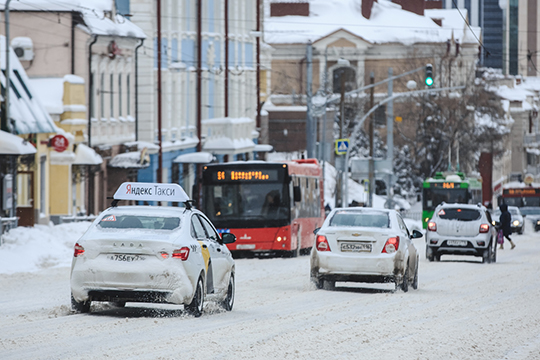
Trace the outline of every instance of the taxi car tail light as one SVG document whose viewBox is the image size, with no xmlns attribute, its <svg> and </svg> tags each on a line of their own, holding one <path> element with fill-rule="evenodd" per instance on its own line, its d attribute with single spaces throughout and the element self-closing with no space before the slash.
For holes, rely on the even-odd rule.
<svg viewBox="0 0 540 360">
<path fill-rule="evenodd" d="M 318 235 L 316 239 L 316 249 L 321 252 L 327 251 L 331 251 L 327 240 L 325 236 L 321 235 Z"/>
<path fill-rule="evenodd" d="M 399 236 L 395 236 L 397 237 L 392 237 L 387 240 L 382 250 L 382 253 L 386 253 L 390 254 L 395 252 L 398 250 L 399 246 Z"/>
<path fill-rule="evenodd" d="M 480 233 L 487 233 L 489 230 L 489 224 L 481 224 L 479 230 Z"/>
<path fill-rule="evenodd" d="M 190 251 L 190 248 L 188 247 L 183 247 L 179 249 L 173 251 L 172 256 L 172 258 L 181 259 L 182 261 L 186 261 L 188 259 Z"/>
<path fill-rule="evenodd" d="M 78 257 L 84 253 L 85 251 L 85 250 L 80 244 L 76 243 L 74 247 L 74 257 Z"/>
<path fill-rule="evenodd" d="M 429 222 L 428 223 L 428 230 L 431 231 L 437 231 L 437 226 L 435 222 L 431 221 Z"/>
</svg>

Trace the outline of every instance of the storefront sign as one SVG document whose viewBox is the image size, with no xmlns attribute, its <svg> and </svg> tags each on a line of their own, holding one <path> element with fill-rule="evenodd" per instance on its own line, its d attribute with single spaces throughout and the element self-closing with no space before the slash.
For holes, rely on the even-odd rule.
<svg viewBox="0 0 540 360">
<path fill-rule="evenodd" d="M 64 136 L 60 134 L 57 134 L 59 135 L 55 135 L 50 141 L 50 144 L 53 149 L 58 152 L 62 152 L 66 150 L 69 145 L 69 143 L 68 139 Z"/>
</svg>

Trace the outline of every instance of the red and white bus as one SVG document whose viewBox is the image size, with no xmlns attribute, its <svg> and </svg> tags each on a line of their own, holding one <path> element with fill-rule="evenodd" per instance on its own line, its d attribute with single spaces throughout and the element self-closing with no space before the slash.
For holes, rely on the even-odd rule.
<svg viewBox="0 0 540 360">
<path fill-rule="evenodd" d="M 233 244 L 228 245 L 231 251 L 238 254 L 244 252 L 260 255 L 281 255 L 297 256 L 302 253 L 308 253 L 315 240 L 314 229 L 321 226 L 325 218 L 322 169 L 315 158 L 278 162 L 250 161 L 204 165 L 202 181 L 203 193 L 203 210 L 220 232 L 229 232 L 236 235 L 237 241 Z"/>
</svg>

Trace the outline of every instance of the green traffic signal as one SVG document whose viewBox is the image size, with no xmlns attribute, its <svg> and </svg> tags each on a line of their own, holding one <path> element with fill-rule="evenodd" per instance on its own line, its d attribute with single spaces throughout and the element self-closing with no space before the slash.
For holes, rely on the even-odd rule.
<svg viewBox="0 0 540 360">
<path fill-rule="evenodd" d="M 425 68 L 425 84 L 430 87 L 431 86 L 434 84 L 433 75 L 433 68 L 431 64 L 427 64 Z"/>
</svg>

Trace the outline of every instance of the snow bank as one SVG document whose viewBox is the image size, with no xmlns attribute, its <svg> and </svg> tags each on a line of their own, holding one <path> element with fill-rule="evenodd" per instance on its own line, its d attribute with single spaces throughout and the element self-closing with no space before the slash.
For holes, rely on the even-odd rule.
<svg viewBox="0 0 540 360">
<path fill-rule="evenodd" d="M 51 267 L 63 267 L 70 266 L 73 255 L 73 247 L 75 243 L 89 227 L 92 222 L 78 222 L 74 223 L 62 224 L 56 226 L 52 225 L 36 225 L 33 227 L 19 227 L 11 230 L 7 233 L 3 234 L 3 243 L 0 247 L 0 273 L 32 272 Z"/>
</svg>

